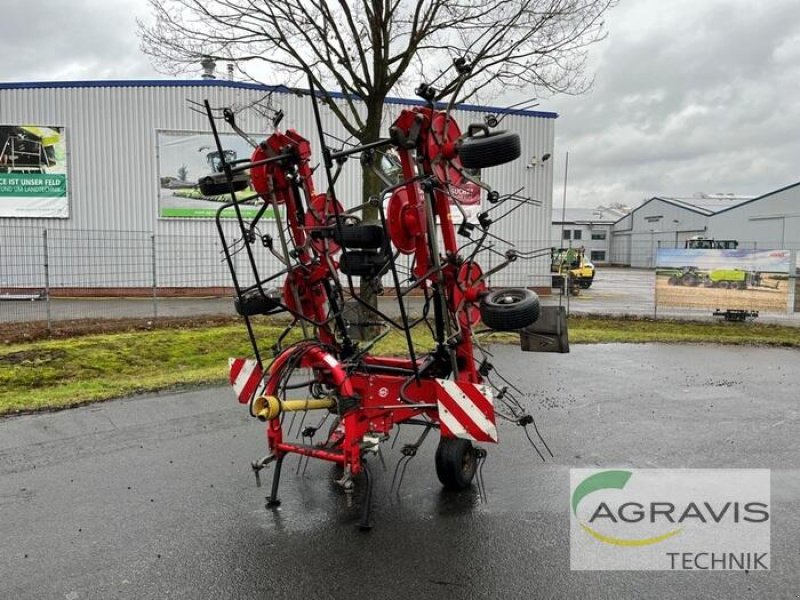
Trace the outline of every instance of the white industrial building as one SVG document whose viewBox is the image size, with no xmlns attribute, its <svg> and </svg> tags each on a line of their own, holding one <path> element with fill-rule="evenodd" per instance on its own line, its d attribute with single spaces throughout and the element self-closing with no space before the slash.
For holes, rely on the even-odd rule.
<svg viewBox="0 0 800 600">
<path fill-rule="evenodd" d="M 799 182 L 754 198 L 747 200 L 717 212 L 709 219 L 708 236 L 720 239 L 739 239 L 740 247 L 770 249 L 800 250 L 800 182 Z"/>
<path fill-rule="evenodd" d="M 611 231 L 610 262 L 618 265 L 645 268 L 655 268 L 658 248 L 683 248 L 686 240 L 695 237 L 713 237 L 749 241 L 749 229 L 746 221 L 737 222 L 738 226 L 728 228 L 726 234 L 714 232 L 712 224 L 717 215 L 729 211 L 734 215 L 736 206 L 755 201 L 752 197 L 729 194 L 699 194 L 694 197 L 672 197 L 660 196 L 651 198 L 614 223 Z"/>
<path fill-rule="evenodd" d="M 0 188 L 0 290 L 42 287 L 39 263 L 48 256 L 50 289 L 132 290 L 155 283 L 165 289 L 229 287 L 230 278 L 221 258 L 214 220 L 201 211 L 165 207 L 167 189 L 202 174 L 194 164 L 209 154 L 206 146 L 195 147 L 183 163 L 167 163 L 172 146 L 209 134 L 207 117 L 191 108 L 207 99 L 213 107 L 243 107 L 268 101 L 286 114 L 280 128 L 295 129 L 311 141 L 316 157 L 322 156 L 310 98 L 289 89 L 223 80 L 93 81 L 0 84 L 0 127 L 51 128 L 62 136 L 64 166 L 49 193 L 56 197 L 59 182 L 65 182 L 66 193 L 59 198 L 6 201 Z M 525 194 L 540 202 L 540 206 L 525 206 L 492 227 L 492 234 L 513 241 L 548 240 L 551 230 L 553 163 L 539 158 L 553 152 L 555 113 L 462 105 L 453 114 L 463 130 L 489 113 L 502 116 L 502 128 L 517 132 L 521 138 L 523 156 L 515 162 L 483 171 L 482 179 L 502 194 L 523 189 Z M 519 261 L 493 278 L 493 285 L 534 285 L 548 278 L 548 260 L 543 258 L 537 261 Z M 335 191 L 345 207 L 360 203 L 360 167 L 356 156 L 345 165 Z M 255 110 L 243 110 L 237 117 L 240 128 L 263 139 L 271 128 L 267 118 Z M 322 117 L 333 148 L 348 136 L 329 109 L 322 107 Z M 404 107 L 420 104 L 417 100 L 388 99 L 386 127 Z M 326 190 L 323 169 L 316 171 L 317 190 Z M 265 223 L 262 233 L 270 233 L 273 221 Z M 220 120 L 220 131 L 231 132 Z"/>
<path fill-rule="evenodd" d="M 553 246 L 566 247 L 584 247 L 585 256 L 593 263 L 598 265 L 609 264 L 611 255 L 610 248 L 613 224 L 623 216 L 626 212 L 613 208 L 599 207 L 594 209 L 586 208 L 565 208 L 554 210 L 551 238 Z"/>
</svg>

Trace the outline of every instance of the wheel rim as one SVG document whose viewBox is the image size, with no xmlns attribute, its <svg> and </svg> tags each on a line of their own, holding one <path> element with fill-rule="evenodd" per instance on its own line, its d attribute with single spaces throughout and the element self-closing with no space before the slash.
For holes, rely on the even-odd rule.
<svg viewBox="0 0 800 600">
<path fill-rule="evenodd" d="M 517 304 L 522 301 L 523 295 L 518 292 L 511 290 L 502 293 L 495 298 L 495 303 L 502 305 L 510 305 Z"/>
</svg>

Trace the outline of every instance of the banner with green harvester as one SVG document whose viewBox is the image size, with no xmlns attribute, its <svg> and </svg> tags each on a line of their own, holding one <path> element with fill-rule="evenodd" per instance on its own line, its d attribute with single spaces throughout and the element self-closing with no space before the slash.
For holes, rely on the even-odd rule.
<svg viewBox="0 0 800 600">
<path fill-rule="evenodd" d="M 678 307 L 775 312 L 788 312 L 792 253 L 787 250 L 691 249 L 659 249 L 657 257 L 656 282 L 656 301 L 658 306 L 674 308 Z"/>
<path fill-rule="evenodd" d="M 68 183 L 66 156 L 66 135 L 64 127 L 45 125 L 7 125 L 0 125 L 0 217 L 39 218 L 69 218 Z"/>
<path fill-rule="evenodd" d="M 159 176 L 159 198 L 158 209 L 160 218 L 207 219 L 215 217 L 221 206 L 231 201 L 231 192 L 221 189 L 219 194 L 203 193 L 199 184 L 204 178 L 213 178 L 223 172 L 223 163 L 233 163 L 250 157 L 253 150 L 247 141 L 237 135 L 224 133 L 219 136 L 222 143 L 222 153 L 217 147 L 212 134 L 205 132 L 191 131 L 156 130 Z M 249 185 L 249 173 L 245 172 L 234 176 L 243 180 L 243 189 L 235 191 L 236 199 L 242 202 L 239 209 L 245 218 L 253 218 L 264 203 Z M 235 219 L 235 209 L 231 207 L 223 210 L 222 217 Z M 267 209 L 261 218 L 274 219 L 272 209 Z"/>
</svg>

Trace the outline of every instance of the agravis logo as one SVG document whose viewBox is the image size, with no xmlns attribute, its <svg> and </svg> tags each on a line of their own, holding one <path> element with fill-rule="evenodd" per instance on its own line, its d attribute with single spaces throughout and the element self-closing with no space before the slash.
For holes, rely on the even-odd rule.
<svg viewBox="0 0 800 600">
<path fill-rule="evenodd" d="M 627 570 L 650 569 L 681 570 L 749 570 L 769 568 L 770 515 L 770 475 L 768 470 L 726 469 L 625 469 L 605 470 L 571 469 L 571 563 L 573 569 L 604 569 Z"/>
<path fill-rule="evenodd" d="M 610 489 L 623 489 L 633 474 L 629 471 L 615 471 L 611 470 L 597 473 L 586 478 L 577 486 L 573 492 L 571 501 L 573 513 L 577 519 L 577 508 L 582 499 L 588 495 L 599 490 Z M 596 539 L 604 543 L 621 546 L 642 546 L 656 544 L 680 533 L 680 528 L 674 529 L 663 534 L 651 537 L 627 539 L 602 534 L 582 521 L 580 524 L 583 530 Z M 588 521 L 592 522 L 601 517 L 607 517 L 615 521 L 613 514 L 605 503 L 600 503 Z M 628 506 L 636 503 L 627 503 Z"/>
</svg>

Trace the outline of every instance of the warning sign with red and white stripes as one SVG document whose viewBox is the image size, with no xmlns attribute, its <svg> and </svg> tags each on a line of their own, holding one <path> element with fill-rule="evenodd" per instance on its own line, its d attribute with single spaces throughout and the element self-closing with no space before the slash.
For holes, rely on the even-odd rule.
<svg viewBox="0 0 800 600">
<path fill-rule="evenodd" d="M 255 359 L 229 358 L 229 383 L 233 387 L 240 404 L 248 404 L 261 385 L 263 372 Z"/>
<path fill-rule="evenodd" d="M 461 438 L 481 442 L 491 442 L 496 443 L 498 439 L 493 403 L 490 388 L 486 386 L 464 382 L 436 379 L 437 387 L 437 401 L 441 431 L 443 436 Z"/>
</svg>

